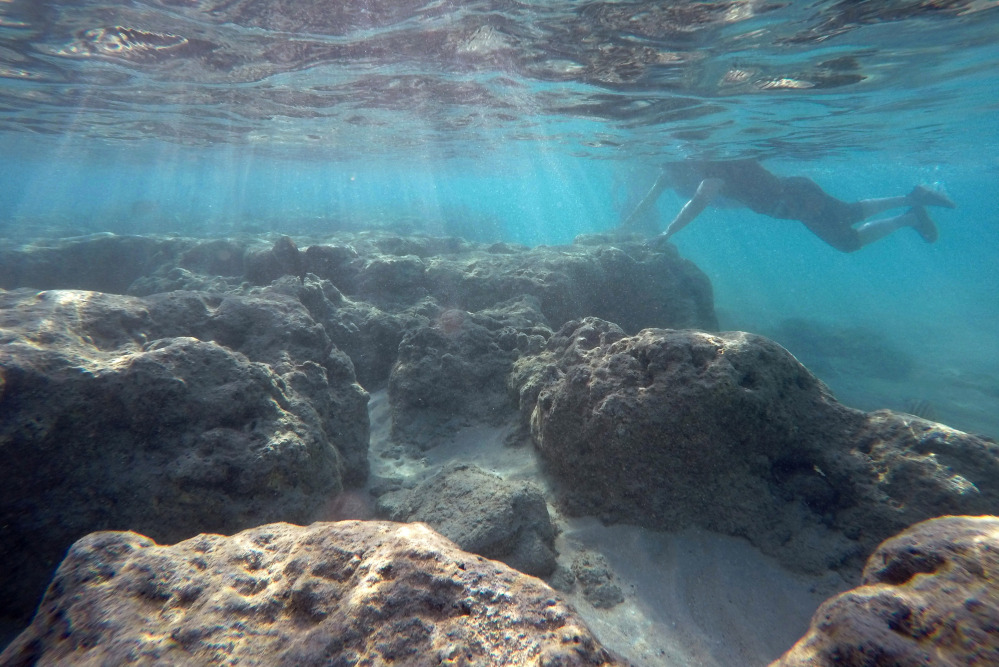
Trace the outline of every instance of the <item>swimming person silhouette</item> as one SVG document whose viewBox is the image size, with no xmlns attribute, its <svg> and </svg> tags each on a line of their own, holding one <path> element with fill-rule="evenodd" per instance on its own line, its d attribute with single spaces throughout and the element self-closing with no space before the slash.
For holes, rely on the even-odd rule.
<svg viewBox="0 0 999 667">
<path fill-rule="evenodd" d="M 712 201 L 722 197 L 761 214 L 775 218 L 800 221 L 814 234 L 833 247 L 844 252 L 853 252 L 904 227 L 912 227 L 928 244 L 937 241 L 937 227 L 926 211 L 925 206 L 956 208 L 955 203 L 943 193 L 918 185 L 907 195 L 850 202 L 845 202 L 826 193 L 813 181 L 804 177 L 783 177 L 774 175 L 753 159 L 727 161 L 685 161 L 666 164 L 653 186 L 620 227 L 621 231 L 638 231 L 639 224 L 665 189 L 694 193 L 664 232 L 653 238 L 649 245 L 663 243 L 695 219 Z M 873 220 L 857 227 L 853 226 L 885 211 L 909 206 L 908 211 L 898 216 Z"/>
</svg>

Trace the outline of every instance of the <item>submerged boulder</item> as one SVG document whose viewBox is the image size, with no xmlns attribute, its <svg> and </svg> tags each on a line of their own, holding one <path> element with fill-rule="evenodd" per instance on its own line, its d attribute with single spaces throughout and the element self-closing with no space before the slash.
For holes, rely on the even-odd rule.
<svg viewBox="0 0 999 667">
<path fill-rule="evenodd" d="M 831 568 L 857 569 L 877 543 L 919 521 L 946 513 L 989 513 L 999 511 L 999 447 L 995 443 L 907 415 L 885 411 L 865 413 L 842 406 L 815 377 L 778 344 L 756 335 L 649 329 L 628 337 L 618 326 L 593 318 L 567 323 L 548 343 L 544 353 L 519 360 L 510 379 L 547 469 L 560 486 L 559 495 L 567 512 L 670 530 L 694 526 L 744 537 L 788 566 L 815 573 Z"/>
<path fill-rule="evenodd" d="M 394 440 L 428 448 L 460 423 L 474 422 L 501 423 L 516 412 L 505 384 L 514 360 L 530 349 L 538 350 L 551 333 L 534 297 L 525 297 L 473 313 L 457 309 L 444 309 L 431 304 L 425 311 L 429 316 L 425 324 L 410 329 L 399 344 L 398 356 L 389 380 L 388 393 L 392 408 L 392 436 Z"/>
<path fill-rule="evenodd" d="M 685 328 L 717 329 L 711 282 L 693 263 L 680 257 L 674 248 L 652 253 L 638 242 L 616 246 L 583 246 L 541 247 L 518 253 L 496 252 L 475 252 L 456 257 L 436 258 L 426 263 L 426 282 L 430 293 L 442 303 L 474 311 L 526 295 L 536 298 L 546 320 L 557 328 L 570 319 L 597 316 L 617 323 L 628 332 L 651 326 Z"/>
<path fill-rule="evenodd" d="M 397 490 L 384 495 L 379 499 L 379 510 L 392 520 L 426 523 L 466 551 L 501 561 L 527 574 L 542 577 L 550 575 L 557 565 L 554 544 L 556 531 L 549 515 L 546 502 L 539 488 L 527 482 L 510 482 L 470 464 L 449 464 L 437 474 L 410 490 Z"/>
<path fill-rule="evenodd" d="M 144 299 L 89 292 L 20 290 L 0 293 L 0 445 L 5 460 L 0 470 L 0 595 L 5 602 L 3 612 L 15 619 L 27 619 L 64 550 L 80 536 L 99 529 L 136 529 L 164 541 L 176 541 L 204 531 L 233 531 L 273 520 L 307 521 L 315 509 L 348 484 L 362 483 L 367 475 L 368 418 L 366 393 L 355 383 L 349 360 L 338 355 L 302 306 L 277 295 L 246 297 L 177 293 Z"/>
<path fill-rule="evenodd" d="M 922 522 L 881 544 L 868 560 L 859 587 L 827 600 L 815 613 L 808 633 L 770 667 L 832 667 L 836 665 L 999 665 L 999 517 L 948 516 Z"/>
<path fill-rule="evenodd" d="M 385 311 L 370 303 L 347 296 L 330 280 L 309 273 L 301 280 L 284 278 L 272 284 L 268 289 L 282 292 L 303 304 L 317 323 L 321 324 L 332 342 L 349 357 L 361 385 L 372 390 L 385 386 L 397 357 L 399 345 L 406 333 L 424 326 L 431 320 L 428 311 L 440 310 L 431 302 L 420 302 L 396 312 Z"/>
<path fill-rule="evenodd" d="M 137 236 L 117 236 L 113 234 L 96 234 L 58 241 L 43 245 L 33 245 L 16 249 L 0 250 L 0 289 L 31 287 L 38 289 L 75 289 L 123 294 L 136 279 L 155 272 L 191 246 L 191 242 L 169 239 L 160 239 Z"/>
<path fill-rule="evenodd" d="M 293 240 L 287 236 L 280 236 L 269 250 L 250 251 L 245 256 L 245 271 L 247 279 L 258 285 L 265 285 L 285 275 L 289 275 L 302 277 L 305 273 L 306 261 L 305 254 L 300 251 Z"/>
<path fill-rule="evenodd" d="M 301 527 L 278 523 L 254 528 L 229 537 L 203 534 L 172 546 L 161 546 L 137 533 L 93 533 L 75 543 L 58 570 L 32 623 L 0 656 L 0 664 L 51 664 L 69 660 L 96 664 L 155 663 L 159 664 L 254 665 L 368 664 L 597 666 L 622 664 L 603 649 L 578 616 L 543 583 L 498 563 L 457 550 L 454 544 L 420 524 L 346 521 Z"/>
<path fill-rule="evenodd" d="M 624 594 L 617 582 L 612 569 L 604 556 L 597 552 L 586 550 L 582 550 L 574 557 L 571 565 L 572 585 L 578 584 L 585 599 L 595 608 L 607 609 L 612 608 L 624 601 Z"/>
</svg>

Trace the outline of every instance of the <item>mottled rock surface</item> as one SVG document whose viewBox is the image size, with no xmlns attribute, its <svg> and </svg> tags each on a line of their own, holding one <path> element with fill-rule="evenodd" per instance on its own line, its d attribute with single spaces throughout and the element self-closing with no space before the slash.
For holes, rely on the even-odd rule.
<svg viewBox="0 0 999 667">
<path fill-rule="evenodd" d="M 427 298 L 443 312 L 454 309 L 474 313 L 527 296 L 535 298 L 545 320 L 556 328 L 569 319 L 593 315 L 617 322 L 629 332 L 650 326 L 717 329 L 711 286 L 706 276 L 672 248 L 652 253 L 639 242 L 621 242 L 616 245 L 569 246 L 529 248 L 507 244 L 475 244 L 455 238 L 409 237 L 380 232 L 339 233 L 313 245 L 287 237 L 210 240 L 103 235 L 53 242 L 49 246 L 0 251 L 0 288 L 82 289 L 141 296 L 177 290 L 246 293 L 251 285 L 264 286 L 289 275 L 304 281 L 309 274 L 329 282 L 346 301 L 332 300 L 334 307 L 326 326 L 329 337 L 354 360 L 360 382 L 369 389 L 386 383 L 401 337 L 413 326 L 428 323 L 413 313 Z"/>
<path fill-rule="evenodd" d="M 475 422 L 498 423 L 509 418 L 516 410 L 507 387 L 507 379 L 514 361 L 523 353 L 539 350 L 551 333 L 534 297 L 526 297 L 472 313 L 457 309 L 436 309 L 428 312 L 431 316 L 426 324 L 411 328 L 398 345 L 398 357 L 391 374 L 388 389 L 392 410 L 392 436 L 394 440 L 424 447 L 433 445 L 446 433 L 462 423 Z"/>
<path fill-rule="evenodd" d="M 200 535 L 173 546 L 160 546 L 137 533 L 93 533 L 74 544 L 56 575 L 32 623 L 0 657 L 2 665 L 67 662 L 97 664 L 353 665 L 357 664 L 598 666 L 621 664 L 603 649 L 578 617 L 548 586 L 498 563 L 463 552 L 424 525 L 352 521 L 301 526 L 269 524 L 231 536 Z"/>
<path fill-rule="evenodd" d="M 193 242 L 135 236 L 118 236 L 111 234 L 100 234 L 76 239 L 55 241 L 48 245 L 39 245 L 24 249 L 0 251 L 0 288 L 31 287 L 37 289 L 74 289 L 124 294 L 133 282 L 160 269 L 165 262 L 172 262 L 172 258 L 180 255 L 192 246 Z"/>
<path fill-rule="evenodd" d="M 571 565 L 571 572 L 574 577 L 574 583 L 579 585 L 584 598 L 594 607 L 606 609 L 611 608 L 624 601 L 624 596 L 620 587 L 616 582 L 612 570 L 604 557 L 596 552 L 585 550 L 577 554 Z"/>
<path fill-rule="evenodd" d="M 817 573 L 831 567 L 858 570 L 877 543 L 919 521 L 944 514 L 999 512 L 999 448 L 995 443 L 907 415 L 884 411 L 865 413 L 841 406 L 815 377 L 780 346 L 764 338 L 744 333 L 711 333 L 649 329 L 629 338 L 617 325 L 592 318 L 567 324 L 550 339 L 544 353 L 518 361 L 511 381 L 547 469 L 560 484 L 559 495 L 568 513 L 673 530 L 693 525 L 728 534 L 743 536 L 790 567 Z"/>
<path fill-rule="evenodd" d="M 554 545 L 555 529 L 540 489 L 531 483 L 506 481 L 473 465 L 463 464 L 449 464 L 442 470 L 411 490 L 400 490 L 383 495 L 379 500 L 379 511 L 394 521 L 424 522 L 458 545 L 461 549 L 501 561 L 522 572 L 541 577 L 551 574 L 556 565 Z"/>
<path fill-rule="evenodd" d="M 659 253 L 650 252 L 638 243 L 626 243 L 619 246 L 587 246 L 541 247 L 517 254 L 478 253 L 428 262 L 426 274 L 428 289 L 445 304 L 474 311 L 526 295 L 537 298 L 545 318 L 555 327 L 573 318 L 596 316 L 615 322 L 630 333 L 652 325 L 685 328 L 717 329 L 712 289 L 707 277 L 670 247 Z"/>
<path fill-rule="evenodd" d="M 515 412 L 505 381 L 517 357 L 537 352 L 563 319 L 595 313 L 614 318 L 630 329 L 648 325 L 713 328 L 716 324 L 709 281 L 696 267 L 671 250 L 654 254 L 639 243 L 530 249 L 506 244 L 474 244 L 454 238 L 405 237 L 383 232 L 361 232 L 307 240 L 271 235 L 210 240 L 102 235 L 0 249 L 0 289 L 2 348 L 0 447 L 6 461 L 0 473 L 0 553 L 9 565 L 0 576 L 0 594 L 10 601 L 2 612 L 25 620 L 66 546 L 85 533 L 103 529 L 135 529 L 162 541 L 175 541 L 200 531 L 232 531 L 265 521 L 302 520 L 345 486 L 361 484 L 368 473 L 366 387 L 389 386 L 395 438 L 407 445 L 429 448 L 465 420 L 498 422 Z"/>
<path fill-rule="evenodd" d="M 883 543 L 868 559 L 860 586 L 826 601 L 814 615 L 809 632 L 771 667 L 832 667 L 836 665 L 890 665 L 895 667 L 999 665 L 999 517 L 951 516 L 924 521 Z"/>
<path fill-rule="evenodd" d="M 91 292 L 18 290 L 0 293 L 0 482 L 0 590 L 4 615 L 27 620 L 64 551 L 74 540 L 97 529 L 136 529 L 163 541 L 176 541 L 204 531 L 233 531 L 273 520 L 307 521 L 311 512 L 347 484 L 360 484 L 366 479 L 368 437 L 367 394 L 355 383 L 349 359 L 338 353 L 301 304 L 278 293 L 246 296 L 175 292 L 142 299 Z"/>
</svg>

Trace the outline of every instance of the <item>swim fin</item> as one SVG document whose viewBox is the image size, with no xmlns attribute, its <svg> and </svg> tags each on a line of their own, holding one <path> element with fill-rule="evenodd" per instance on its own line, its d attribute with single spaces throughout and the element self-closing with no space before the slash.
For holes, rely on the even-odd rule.
<svg viewBox="0 0 999 667">
<path fill-rule="evenodd" d="M 921 185 L 913 188 L 908 197 L 913 204 L 920 206 L 931 206 L 948 208 L 952 209 L 956 208 L 956 203 L 941 191 L 932 189 Z"/>
</svg>

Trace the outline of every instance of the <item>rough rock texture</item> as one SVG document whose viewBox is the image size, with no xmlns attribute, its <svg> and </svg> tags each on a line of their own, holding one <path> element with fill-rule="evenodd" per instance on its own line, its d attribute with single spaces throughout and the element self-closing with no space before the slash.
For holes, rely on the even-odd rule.
<svg viewBox="0 0 999 667">
<path fill-rule="evenodd" d="M 710 281 L 692 264 L 679 256 L 673 247 L 661 253 L 651 253 L 636 243 L 621 246 L 538 248 L 525 253 L 511 254 L 482 253 L 428 262 L 426 279 L 429 289 L 442 303 L 475 311 L 524 295 L 536 296 L 546 320 L 556 327 L 568 320 L 592 315 L 616 322 L 628 332 L 651 326 L 710 329 L 717 329 Z"/>
<path fill-rule="evenodd" d="M 814 615 L 809 632 L 771 667 L 813 667 L 859 665 L 903 667 L 989 665 L 999 665 L 999 518 L 992 516 L 975 517 L 953 516 L 926 521 L 883 543 L 867 561 L 861 586 L 826 601 Z"/>
<path fill-rule="evenodd" d="M 552 573 L 556 565 L 554 545 L 555 529 L 540 489 L 528 482 L 510 482 L 469 464 L 449 464 L 441 471 L 411 490 L 400 490 L 383 495 L 378 502 L 379 512 L 396 521 L 425 522 L 464 550 L 501 561 L 514 568 L 531 575 L 543 577 Z"/>
<path fill-rule="evenodd" d="M 36 246 L 26 250 L 0 250 L 0 288 L 32 287 L 38 289 L 75 289 L 123 294 L 134 281 L 159 269 L 164 262 L 181 253 L 192 244 L 185 241 L 105 234 L 54 242 L 48 246 Z"/>
<path fill-rule="evenodd" d="M 267 289 L 280 292 L 304 305 L 313 319 L 322 326 L 332 343 L 350 357 L 359 383 L 366 387 L 377 387 L 384 384 L 396 359 L 399 345 L 406 331 L 425 325 L 429 320 L 425 310 L 434 308 L 433 304 L 420 303 L 396 313 L 388 313 L 368 303 L 346 297 L 331 281 L 308 273 L 302 280 L 286 276 L 276 281 Z"/>
<path fill-rule="evenodd" d="M 624 596 L 622 591 L 615 581 L 614 574 L 606 560 L 600 553 L 584 550 L 576 555 L 571 566 L 571 571 L 576 583 L 581 587 L 581 591 L 586 600 L 593 606 L 597 608 L 611 608 L 624 601 Z"/>
<path fill-rule="evenodd" d="M 488 375 L 487 386 L 495 395 L 509 369 L 509 360 L 499 360 L 493 352 L 480 356 L 481 331 L 474 341 L 455 340 L 469 334 L 451 330 L 456 325 L 447 318 L 462 318 L 495 332 L 497 319 L 507 328 L 506 304 L 530 302 L 529 326 L 559 326 L 564 320 L 589 315 L 606 317 L 632 332 L 646 326 L 717 329 L 710 282 L 692 263 L 679 257 L 674 249 L 654 254 L 635 242 L 620 247 L 574 246 L 529 249 L 503 244 L 476 246 L 457 239 L 407 238 L 369 234 L 355 236 L 350 244 L 310 246 L 305 252 L 305 270 L 331 282 L 346 298 L 332 301 L 331 317 L 318 316 L 337 345 L 351 356 L 363 385 L 371 388 L 384 382 L 397 355 L 410 366 L 418 361 L 413 355 L 430 352 L 424 364 L 431 366 L 468 354 L 472 356 L 436 375 L 449 381 L 443 393 L 466 396 L 465 386 L 476 379 L 459 377 L 467 374 Z M 451 340 L 427 339 L 427 329 L 445 333 Z M 464 409 L 477 409 L 465 400 Z M 471 343 L 471 349 L 454 351 Z M 472 361 L 482 358 L 482 368 Z"/>
<path fill-rule="evenodd" d="M 390 385 L 395 438 L 422 447 L 431 446 L 461 418 L 497 421 L 514 411 L 504 380 L 518 356 L 538 351 L 551 329 L 567 318 L 598 312 L 628 326 L 714 327 L 715 321 L 708 278 L 674 252 L 653 253 L 638 244 L 527 249 L 506 244 L 474 244 L 453 238 L 404 237 L 378 232 L 334 235 L 312 245 L 286 236 L 208 240 L 101 235 L 0 250 L 0 288 L 26 288 L 0 294 L 2 353 L 0 445 L 8 465 L 0 466 L 0 516 L 0 555 L 14 554 L 0 580 L 0 594 L 11 600 L 6 612 L 24 617 L 63 550 L 77 537 L 96 529 L 138 529 L 160 540 L 177 540 L 201 530 L 236 530 L 264 520 L 302 520 L 323 497 L 366 478 L 368 426 L 363 388 Z M 68 291 L 84 286 L 104 293 Z"/>
<path fill-rule="evenodd" d="M 0 251 L 0 288 L 83 289 L 140 296 L 177 290 L 246 293 L 251 285 L 263 286 L 290 276 L 307 282 L 309 274 L 329 282 L 342 299 L 331 298 L 333 309 L 324 325 L 330 338 L 352 358 L 361 384 L 371 389 L 385 383 L 404 333 L 428 322 L 415 313 L 429 301 L 442 311 L 480 312 L 512 300 L 534 297 L 544 319 L 556 328 L 569 319 L 593 315 L 617 322 L 630 332 L 648 326 L 717 329 L 710 283 L 705 275 L 671 248 L 653 253 L 635 241 L 608 245 L 525 248 L 508 244 L 474 244 L 455 238 L 403 237 L 382 232 L 340 233 L 309 247 L 286 236 L 267 239 L 206 240 L 103 235 L 53 242 L 50 246 Z"/>
<path fill-rule="evenodd" d="M 313 510 L 348 484 L 362 484 L 367 475 L 368 418 L 366 393 L 355 383 L 350 361 L 337 351 L 301 304 L 277 292 L 246 296 L 175 292 L 142 299 L 91 292 L 0 290 L 0 480 L 0 592 L 4 614 L 27 620 L 65 548 L 84 534 L 99 529 L 135 529 L 170 542 L 205 531 L 233 531 L 272 520 L 306 521 Z"/>
<path fill-rule="evenodd" d="M 630 338 L 612 323 L 590 318 L 567 324 L 550 339 L 544 353 L 518 361 L 511 380 L 548 470 L 561 483 L 560 496 L 568 512 L 666 529 L 695 525 L 727 534 L 744 536 L 791 567 L 816 572 L 832 567 L 855 568 L 884 539 L 921 520 L 949 513 L 977 514 L 999 512 L 999 448 L 995 443 L 916 418 L 884 411 L 865 413 L 839 405 L 824 386 L 778 344 L 747 333 L 710 333 L 650 329 Z"/>
<path fill-rule="evenodd" d="M 357 664 L 594 666 L 621 664 L 603 649 L 578 617 L 544 584 L 499 564 L 458 550 L 453 544 L 423 525 L 349 521 L 300 527 L 287 524 L 266 525 L 231 536 L 200 535 L 173 546 L 157 546 L 152 540 L 134 533 L 95 532 L 74 544 L 56 575 L 32 623 L 0 657 L 0 665 L 68 662 L 98 664 L 353 665 Z"/>
<path fill-rule="evenodd" d="M 391 373 L 388 389 L 392 410 L 392 436 L 394 440 L 428 447 L 459 421 L 496 423 L 508 419 L 516 409 L 507 388 L 507 379 L 513 363 L 522 353 L 539 350 L 551 333 L 534 297 L 525 297 L 474 313 L 456 309 L 427 310 L 431 317 L 425 325 L 410 329 L 400 342 L 397 361 Z"/>
<path fill-rule="evenodd" d="M 275 243 L 271 249 L 247 253 L 245 260 L 246 278 L 255 284 L 265 285 L 286 275 L 303 277 L 306 271 L 306 259 L 293 240 L 287 236 L 282 236 Z"/>
</svg>

